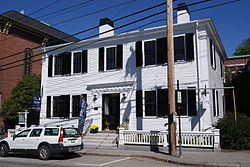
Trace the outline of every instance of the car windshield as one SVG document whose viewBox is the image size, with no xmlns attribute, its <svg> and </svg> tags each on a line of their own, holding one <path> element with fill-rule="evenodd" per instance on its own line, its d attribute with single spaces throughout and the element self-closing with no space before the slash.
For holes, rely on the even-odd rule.
<svg viewBox="0 0 250 167">
<path fill-rule="evenodd" d="M 80 134 L 78 129 L 76 128 L 64 128 L 64 137 L 80 137 Z"/>
<path fill-rule="evenodd" d="M 0 135 L 3 135 L 4 134 L 2 129 L 0 127 Z"/>
</svg>

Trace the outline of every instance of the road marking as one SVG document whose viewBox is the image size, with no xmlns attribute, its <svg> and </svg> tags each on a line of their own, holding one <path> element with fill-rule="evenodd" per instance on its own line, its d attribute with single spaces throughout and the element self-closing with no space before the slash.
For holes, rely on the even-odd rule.
<svg viewBox="0 0 250 167">
<path fill-rule="evenodd" d="M 89 164 L 77 163 L 74 165 L 85 166 L 93 166 L 100 167 L 106 165 L 108 165 L 114 163 L 119 162 L 130 159 L 132 157 L 126 157 L 128 158 L 124 158 L 112 161 L 100 164 Z"/>
<path fill-rule="evenodd" d="M 0 159 L 4 160 L 5 159 L 7 158 L 0 157 Z"/>
</svg>

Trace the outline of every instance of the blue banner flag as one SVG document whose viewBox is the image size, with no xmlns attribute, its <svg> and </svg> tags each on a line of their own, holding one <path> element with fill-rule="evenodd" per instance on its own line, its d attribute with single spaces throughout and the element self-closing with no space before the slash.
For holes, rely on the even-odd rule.
<svg viewBox="0 0 250 167">
<path fill-rule="evenodd" d="M 80 133 L 81 135 L 83 131 L 83 127 L 85 122 L 87 111 L 87 107 L 88 107 L 86 102 L 83 96 L 80 96 L 80 111 L 79 118 L 78 127 L 80 131 Z"/>
</svg>

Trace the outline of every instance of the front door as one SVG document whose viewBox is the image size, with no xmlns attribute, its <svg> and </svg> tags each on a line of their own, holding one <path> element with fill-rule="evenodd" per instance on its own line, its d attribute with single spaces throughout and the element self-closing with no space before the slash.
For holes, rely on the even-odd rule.
<svg viewBox="0 0 250 167">
<path fill-rule="evenodd" d="M 103 103 L 102 112 L 103 110 L 102 117 L 102 124 L 103 130 L 116 130 L 120 123 L 120 94 L 103 94 Z"/>
</svg>

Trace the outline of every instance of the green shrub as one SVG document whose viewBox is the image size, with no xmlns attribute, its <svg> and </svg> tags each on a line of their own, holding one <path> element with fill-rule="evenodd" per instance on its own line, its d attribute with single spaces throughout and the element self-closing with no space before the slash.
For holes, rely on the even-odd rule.
<svg viewBox="0 0 250 167">
<path fill-rule="evenodd" d="M 235 121 L 234 116 L 234 114 L 230 113 L 228 113 L 224 118 L 220 119 L 216 125 L 214 126 L 219 129 L 220 129 L 220 137 L 221 147 L 222 149 L 239 150 L 250 150 L 250 118 L 245 115 L 237 113 L 237 121 Z"/>
</svg>

